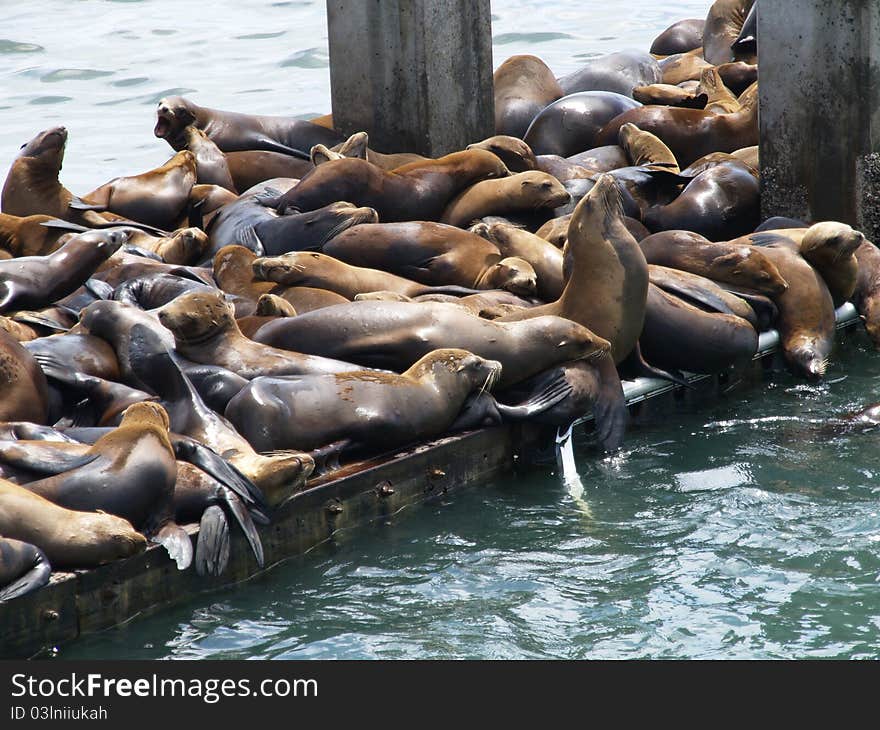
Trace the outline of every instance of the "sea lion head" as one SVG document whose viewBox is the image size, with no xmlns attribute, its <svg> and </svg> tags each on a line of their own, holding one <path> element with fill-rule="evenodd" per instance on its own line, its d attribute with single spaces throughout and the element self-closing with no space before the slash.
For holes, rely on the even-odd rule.
<svg viewBox="0 0 880 730">
<path fill-rule="evenodd" d="M 143 535 L 135 530 L 129 521 L 121 517 L 102 512 L 95 513 L 78 513 L 79 521 L 77 525 L 77 533 L 83 532 L 87 534 L 91 545 L 101 554 L 97 562 L 104 563 L 129 557 L 145 550 L 147 545 L 147 540 Z"/>
<path fill-rule="evenodd" d="M 197 290 L 180 295 L 158 310 L 158 317 L 162 325 L 173 333 L 176 341 L 181 344 L 196 344 L 210 339 L 235 327 L 234 308 L 232 304 L 226 301 L 221 291 Z"/>
<path fill-rule="evenodd" d="M 511 172 L 523 172 L 537 169 L 537 162 L 533 151 L 523 140 L 516 137 L 505 135 L 497 135 L 469 145 L 465 149 L 480 149 L 488 151 L 496 155 L 507 167 Z"/>
<path fill-rule="evenodd" d="M 545 208 L 557 208 L 565 205 L 571 200 L 571 196 L 558 179 L 546 173 L 535 170 L 517 174 L 515 178 L 519 183 L 521 191 L 531 203 L 531 207 L 535 210 Z"/>
<path fill-rule="evenodd" d="M 570 240 L 573 233 L 577 232 L 584 236 L 599 234 L 607 237 L 615 225 L 623 225 L 623 206 L 621 194 L 614 177 L 609 174 L 601 174 L 597 178 L 593 187 L 581 200 L 573 211 L 568 228 L 568 239 Z"/>
<path fill-rule="evenodd" d="M 784 279 L 776 266 L 758 249 L 748 246 L 743 246 L 732 252 L 716 258 L 712 263 L 712 269 L 724 274 L 725 279 L 737 285 L 753 289 L 763 294 L 774 296 L 782 294 L 788 287 L 788 283 Z"/>
<path fill-rule="evenodd" d="M 201 259 L 208 247 L 209 241 L 208 236 L 202 229 L 192 227 L 177 230 L 161 244 L 158 251 L 166 263 L 184 265 Z"/>
<path fill-rule="evenodd" d="M 611 352 L 611 343 L 588 328 L 571 320 L 553 315 L 543 315 L 535 318 L 509 322 L 522 330 L 522 335 L 533 339 L 538 338 L 547 349 L 553 349 L 559 354 L 558 362 L 585 359 L 594 359 Z"/>
<path fill-rule="evenodd" d="M 336 202 L 315 210 L 297 214 L 297 223 L 303 227 L 303 235 L 309 239 L 323 243 L 328 241 L 349 228 L 359 224 L 376 223 L 380 220 L 377 211 L 370 207 L 359 207 L 348 202 Z"/>
<path fill-rule="evenodd" d="M 154 130 L 154 135 L 158 138 L 164 139 L 171 144 L 180 140 L 185 129 L 197 120 L 190 104 L 185 98 L 178 96 L 169 96 L 160 100 L 157 107 L 157 120 Z"/>
<path fill-rule="evenodd" d="M 120 426 L 150 426 L 160 429 L 166 433 L 170 431 L 170 420 L 167 412 L 163 406 L 155 402 L 144 401 L 135 403 L 124 409 Z"/>
<path fill-rule="evenodd" d="M 830 221 L 818 223 L 810 227 L 804 235 L 800 247 L 801 253 L 806 253 L 822 248 L 826 248 L 834 252 L 835 260 L 851 255 L 865 240 L 864 234 L 855 230 L 845 223 Z"/>
<path fill-rule="evenodd" d="M 489 268 L 486 273 L 479 281 L 480 287 L 485 287 L 491 289 L 504 289 L 520 296 L 529 297 L 534 295 L 537 290 L 537 275 L 531 264 L 523 259 L 516 257 L 508 257 Z"/>
<path fill-rule="evenodd" d="M 429 352 L 414 364 L 405 374 L 416 379 L 421 379 L 426 377 L 439 378 L 447 381 L 451 374 L 457 380 L 463 380 L 469 384 L 471 389 L 478 387 L 482 390 L 491 390 L 501 377 L 502 365 L 497 361 L 484 359 L 466 350 L 454 348 L 443 348 Z"/>
<path fill-rule="evenodd" d="M 293 317 L 297 315 L 296 310 L 292 304 L 278 295 L 267 293 L 261 295 L 257 302 L 255 314 L 259 316 Z"/>
<path fill-rule="evenodd" d="M 296 286 L 309 279 L 312 273 L 318 269 L 326 268 L 327 262 L 336 262 L 331 257 L 315 252 L 290 252 L 280 256 L 258 258 L 253 261 L 252 267 L 255 278 L 265 281 L 269 281 L 289 286 Z"/>
<path fill-rule="evenodd" d="M 344 142 L 333 147 L 332 151 L 344 157 L 368 159 L 367 155 L 369 139 L 367 132 L 361 131 L 353 134 Z"/>
<path fill-rule="evenodd" d="M 96 253 L 104 260 L 108 259 L 130 240 L 130 231 L 122 228 L 115 229 L 92 230 L 77 234 L 66 242 L 64 246 L 80 246 L 93 248 Z"/>
<path fill-rule="evenodd" d="M 28 157 L 37 159 L 59 171 L 61 170 L 63 161 L 65 148 L 68 137 L 68 133 L 65 127 L 60 126 L 48 129 L 41 132 L 28 142 L 22 145 L 17 157 L 22 158 Z"/>
</svg>

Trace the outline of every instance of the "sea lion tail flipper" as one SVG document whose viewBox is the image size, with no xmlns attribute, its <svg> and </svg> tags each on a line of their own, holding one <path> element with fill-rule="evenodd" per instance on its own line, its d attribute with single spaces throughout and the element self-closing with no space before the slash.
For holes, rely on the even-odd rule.
<svg viewBox="0 0 880 730">
<path fill-rule="evenodd" d="M 51 442 L 46 442 L 27 443 L 27 448 L 23 448 L 19 441 L 12 440 L 0 441 L 0 462 L 16 467 L 30 470 L 43 475 L 52 476 L 88 465 L 99 458 L 99 454 L 74 454 L 60 448 Z"/>
<path fill-rule="evenodd" d="M 108 207 L 105 205 L 90 204 L 77 197 L 72 197 L 68 204 L 68 207 L 75 210 L 85 211 L 106 212 Z"/>
<path fill-rule="evenodd" d="M 93 388 L 101 383 L 101 379 L 72 369 L 53 354 L 37 352 L 32 355 L 42 369 L 45 376 L 74 388 L 88 390 Z"/>
<path fill-rule="evenodd" d="M 284 145 L 267 137 L 259 137 L 255 140 L 257 149 L 285 154 L 305 160 L 311 160 L 310 154 L 301 150 Z"/>
<path fill-rule="evenodd" d="M 174 522 L 169 520 L 150 538 L 154 542 L 162 545 L 177 565 L 178 570 L 185 570 L 193 561 L 193 551 L 191 541 L 186 531 Z"/>
<path fill-rule="evenodd" d="M 215 577 L 222 574 L 228 563 L 230 550 L 229 527 L 227 519 L 223 509 L 216 505 L 210 505 L 203 514 L 200 523 L 200 527 L 195 556 L 195 569 L 197 574 L 201 576 L 209 575 Z"/>
<path fill-rule="evenodd" d="M 348 439 L 343 439 L 308 452 L 314 461 L 315 467 L 313 474 L 320 475 L 340 468 L 340 457 L 342 453 L 352 442 Z M 292 452 L 275 451 L 271 455 L 284 455 Z"/>
<path fill-rule="evenodd" d="M 100 300 L 109 300 L 113 298 L 114 288 L 106 282 L 92 277 L 87 280 L 84 284 L 85 289 L 97 299 Z"/>
<path fill-rule="evenodd" d="M 251 514 L 243 502 L 237 494 L 228 489 L 223 489 L 221 492 L 225 500 L 226 505 L 232 513 L 244 533 L 247 540 L 251 547 L 257 563 L 260 568 L 264 567 L 264 552 L 260 537 L 252 518 Z"/>
<path fill-rule="evenodd" d="M 253 201 L 264 207 L 276 208 L 282 195 L 281 191 L 272 187 L 267 187 L 253 196 Z"/>
<path fill-rule="evenodd" d="M 89 231 L 90 229 L 84 226 L 71 222 L 56 218 L 50 220 L 41 222 L 40 225 L 50 228 L 55 228 L 79 233 Z"/>
<path fill-rule="evenodd" d="M 626 362 L 631 372 L 637 377 L 644 377 L 665 380 L 688 389 L 693 389 L 693 386 L 685 379 L 684 375 L 678 372 L 671 372 L 651 365 L 644 359 L 638 341 L 635 347 L 631 354 L 627 357 Z"/>
<path fill-rule="evenodd" d="M 172 438 L 172 442 L 175 452 L 176 458 L 192 464 L 200 469 L 239 496 L 249 507 L 253 506 L 263 513 L 267 513 L 270 509 L 263 494 L 253 482 L 234 466 L 206 446 L 188 437 L 175 434 Z"/>
<path fill-rule="evenodd" d="M 256 231 L 251 224 L 238 231 L 238 239 L 237 243 L 253 251 L 258 256 L 263 256 L 266 254 L 265 249 Z"/>
<path fill-rule="evenodd" d="M 562 401 L 572 393 L 572 388 L 560 371 L 542 389 L 527 400 L 516 406 L 509 406 L 497 402 L 498 412 L 507 420 L 523 420 L 545 412 Z"/>
<path fill-rule="evenodd" d="M 610 453 L 617 451 L 621 446 L 629 418 L 629 413 L 627 408 L 622 386 L 617 370 L 611 357 L 603 356 L 596 365 L 596 369 L 599 376 L 600 385 L 598 393 L 593 405 L 593 415 L 598 439 L 604 449 Z"/>
<path fill-rule="evenodd" d="M 4 587 L 0 588 L 0 602 L 6 601 L 23 596 L 48 584 L 51 573 L 51 567 L 45 554 L 35 546 L 34 566 L 26 573 Z"/>
</svg>

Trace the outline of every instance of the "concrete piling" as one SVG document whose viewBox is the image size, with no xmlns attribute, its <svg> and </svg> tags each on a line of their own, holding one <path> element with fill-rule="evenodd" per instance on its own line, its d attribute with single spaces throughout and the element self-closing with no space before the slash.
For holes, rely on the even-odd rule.
<svg viewBox="0 0 880 730">
<path fill-rule="evenodd" d="M 333 120 L 335 128 L 348 134 L 358 131 L 368 131 L 371 149 L 384 152 L 414 152 L 435 158 L 494 134 L 490 0 L 327 0 Z"/>
</svg>

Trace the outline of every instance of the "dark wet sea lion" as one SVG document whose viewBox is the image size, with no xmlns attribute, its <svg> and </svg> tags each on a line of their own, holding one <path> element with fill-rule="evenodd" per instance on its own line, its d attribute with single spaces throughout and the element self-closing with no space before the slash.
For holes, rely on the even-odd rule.
<svg viewBox="0 0 880 730">
<path fill-rule="evenodd" d="M 256 341 L 287 349 L 295 349 L 373 367 L 403 371 L 431 350 L 447 347 L 465 349 L 488 359 L 498 360 L 503 366 L 501 384 L 506 385 L 528 377 L 555 364 L 607 351 L 608 343 L 582 326 L 560 317 L 543 317 L 532 321 L 503 323 L 475 317 L 458 307 L 439 303 L 360 301 L 274 321 L 264 326 L 255 337 Z"/>
<path fill-rule="evenodd" d="M 858 264 L 858 275 L 856 288 L 853 295 L 853 302 L 862 318 L 867 332 L 875 348 L 880 349 L 880 251 L 872 242 L 865 240 L 859 247 L 854 254 Z"/>
<path fill-rule="evenodd" d="M 187 126 L 194 125 L 200 129 L 224 152 L 251 150 L 274 151 L 306 158 L 308 150 L 314 145 L 320 143 L 330 146 L 343 141 L 342 135 L 330 129 L 301 120 L 283 117 L 249 115 L 201 107 L 180 96 L 171 96 L 160 100 L 157 110 L 157 121 L 154 131 L 155 136 L 168 140 L 173 147 L 177 142 L 177 138 Z"/>
<path fill-rule="evenodd" d="M 305 211 L 313 210 L 340 200 L 349 201 L 356 205 L 370 207 L 378 212 L 380 221 L 391 222 L 410 220 L 438 220 L 451 199 L 468 186 L 485 179 L 508 176 L 507 167 L 493 154 L 479 148 L 452 153 L 436 160 L 427 160 L 403 166 L 391 172 L 386 172 L 364 160 L 353 158 L 333 160 L 318 167 L 277 200 L 277 208 L 281 213 L 290 208 Z"/>
<path fill-rule="evenodd" d="M 229 171 L 236 189 L 243 191 L 270 179 L 282 177 L 300 179 L 313 168 L 311 161 L 280 153 L 255 150 L 228 152 L 224 153 Z"/>
<path fill-rule="evenodd" d="M 592 189 L 580 202 L 572 215 L 564 257 L 568 274 L 565 287 L 558 300 L 504 317 L 502 321 L 530 318 L 551 314 L 564 317 L 583 325 L 611 343 L 612 358 L 616 364 L 626 358 L 635 347 L 643 324 L 648 283 L 648 265 L 638 244 L 624 225 L 621 201 L 614 179 L 610 175 L 602 174 Z"/>
<path fill-rule="evenodd" d="M 653 285 L 649 288 L 644 328 L 639 340 L 645 358 L 657 366 L 669 370 L 680 370 L 698 373 L 713 373 L 720 372 L 735 364 L 747 362 L 754 356 L 758 346 L 758 333 L 750 323 L 738 316 L 704 311 Z"/>
<path fill-rule="evenodd" d="M 743 287 L 774 297 L 784 292 L 788 283 L 772 260 L 765 256 L 761 248 L 726 242 L 711 242 L 698 234 L 687 231 L 667 231 L 654 234 L 642 240 L 639 244 L 649 264 L 654 264 L 691 272 L 716 281 Z"/>
<path fill-rule="evenodd" d="M 534 291 L 533 286 L 524 280 L 533 274 L 523 267 L 516 269 L 517 262 L 502 262 L 505 258 L 494 244 L 472 233 L 453 226 L 430 222 L 412 222 L 408 223 L 384 223 L 354 226 L 324 244 L 323 252 L 350 265 L 382 270 L 430 286 L 441 286 L 451 284 L 474 289 L 522 289 L 528 295 Z"/>
<path fill-rule="evenodd" d="M 535 116 L 548 105 L 565 95 L 564 91 L 549 68 L 540 58 L 530 55 L 517 55 L 509 58 L 496 69 L 493 76 L 494 92 L 495 126 L 496 134 L 522 138 Z"/>
<path fill-rule="evenodd" d="M 555 154 L 565 158 L 609 142 L 597 142 L 597 135 L 606 124 L 623 113 L 633 109 L 642 108 L 640 104 L 628 96 L 606 91 L 589 91 L 566 96 L 543 109 L 532 122 L 523 138 L 536 155 Z"/>
<path fill-rule="evenodd" d="M 747 58 L 752 60 L 756 60 L 757 54 L 757 38 L 758 34 L 757 21 L 757 0 L 755 0 L 746 17 L 739 35 L 732 45 L 732 48 L 737 58 Z"/>
<path fill-rule="evenodd" d="M 325 254 L 313 252 L 294 252 L 281 256 L 256 259 L 253 264 L 254 274 L 260 278 L 287 286 L 307 286 L 332 290 L 351 301 L 357 294 L 375 291 L 394 291 L 410 297 L 429 293 L 474 294 L 473 288 L 456 285 L 429 286 L 377 269 L 350 265 Z M 535 291 L 536 283 L 535 273 L 527 262 L 517 259 L 498 261 L 486 268 L 486 275 L 481 280 L 481 289 L 505 288 L 528 295 Z"/>
<path fill-rule="evenodd" d="M 44 374 L 30 352 L 4 330 L 0 330 L 0 421 L 31 421 L 37 423 L 45 423 L 47 417 L 48 401 L 48 388 Z"/>
<path fill-rule="evenodd" d="M 118 380 L 121 376 L 114 349 L 104 339 L 89 334 L 77 333 L 40 338 L 26 344 L 25 349 L 35 356 L 52 357 L 66 364 L 73 370 L 109 380 Z"/>
<path fill-rule="evenodd" d="M 116 178 L 83 196 L 82 200 L 101 212 L 111 212 L 120 216 L 168 230 L 173 230 L 189 204 L 191 191 L 196 182 L 196 159 L 192 152 L 183 149 L 162 166 L 138 175 Z"/>
<path fill-rule="evenodd" d="M 759 321 L 752 307 L 743 299 L 709 279 L 698 275 L 676 269 L 649 264 L 649 273 L 651 284 L 698 308 L 708 311 L 736 316 L 749 322 L 756 329 Z"/>
<path fill-rule="evenodd" d="M 651 132 L 662 140 L 672 151 L 681 166 L 687 166 L 704 155 L 714 152 L 730 152 L 757 144 L 758 140 L 757 116 L 758 108 L 757 87 L 745 93 L 740 111 L 730 114 L 717 114 L 703 110 L 685 109 L 674 107 L 648 106 L 630 110 L 621 114 L 606 124 L 596 137 L 596 145 L 616 143 L 620 127 L 627 123 L 635 123 L 641 130 Z"/>
<path fill-rule="evenodd" d="M 182 294 L 196 290 L 217 291 L 214 287 L 166 272 L 148 274 L 129 279 L 115 288 L 112 295 L 113 300 L 135 305 L 142 309 L 148 310 L 160 307 Z"/>
<path fill-rule="evenodd" d="M 179 296 L 158 311 L 159 321 L 174 334 L 176 351 L 184 357 L 197 363 L 218 365 L 248 379 L 263 376 L 326 374 L 350 372 L 361 368 L 352 364 L 310 355 L 303 355 L 287 350 L 281 350 L 253 342 L 242 335 L 233 316 L 232 308 L 218 292 L 198 291 Z"/>
<path fill-rule="evenodd" d="M 177 474 L 175 455 L 169 439 L 169 419 L 163 408 L 155 403 L 144 402 L 131 405 L 125 412 L 120 426 L 98 440 L 83 456 L 85 462 L 54 476 L 25 484 L 28 490 L 68 509 L 90 512 L 99 510 L 125 518 L 139 531 L 164 545 L 181 570 L 187 568 L 192 559 L 192 548 L 188 535 L 173 522 L 173 492 Z"/>
<path fill-rule="evenodd" d="M 49 582 L 51 571 L 48 559 L 41 549 L 31 544 L 8 538 L 0 537 L 0 602 L 11 600 L 24 595 L 40 588 Z"/>
<path fill-rule="evenodd" d="M 439 349 L 428 353 L 400 375 L 367 371 L 330 375 L 316 375 L 291 378 L 258 378 L 231 400 L 225 414 L 257 449 L 264 451 L 282 448 L 306 451 L 340 442 L 348 446 L 365 447 L 371 451 L 385 451 L 441 435 L 453 424 L 467 397 L 476 390 L 490 388 L 501 374 L 501 364 L 458 349 Z"/>
<path fill-rule="evenodd" d="M 581 69 L 559 79 L 559 83 L 565 95 L 589 91 L 607 91 L 629 96 L 634 87 L 657 83 L 661 81 L 661 71 L 655 59 L 649 54 L 639 51 L 620 51 L 589 60 Z"/>
<path fill-rule="evenodd" d="M 203 444 L 224 458 L 257 486 L 270 506 L 277 506 L 302 487 L 314 468 L 314 462 L 309 455 L 293 452 L 270 456 L 260 456 L 229 422 L 207 407 L 190 382 L 170 355 L 169 350 L 153 330 L 139 323 L 131 328 L 129 340 L 129 357 L 138 378 L 159 395 L 170 417 L 173 431 L 188 436 Z"/>
<path fill-rule="evenodd" d="M 468 145 L 466 149 L 483 149 L 492 153 L 499 157 L 511 173 L 524 172 L 537 169 L 537 162 L 533 151 L 521 138 L 513 136 L 499 134 L 488 138 L 479 142 Z"/>
<path fill-rule="evenodd" d="M 739 37 L 751 9 L 756 0 L 716 0 L 711 7 L 706 19 L 703 35 L 703 55 L 707 62 L 717 65 L 737 60 L 751 60 L 749 59 L 738 59 L 732 47 Z"/>
<path fill-rule="evenodd" d="M 143 551 L 146 546 L 146 539 L 132 527 L 128 521 L 110 514 L 81 512 L 66 509 L 4 479 L 0 479 L 0 534 L 35 545 L 46 554 L 53 568 L 87 568 L 128 557 Z"/>
<path fill-rule="evenodd" d="M 553 176 L 562 184 L 574 179 L 588 179 L 599 173 L 597 169 L 584 167 L 558 155 L 540 155 L 536 159 L 539 170 Z"/>
<path fill-rule="evenodd" d="M 602 172 L 607 172 L 630 164 L 624 150 L 615 144 L 595 148 L 566 157 L 569 162 Z"/>
<path fill-rule="evenodd" d="M 455 226 L 465 227 L 487 214 L 502 215 L 524 211 L 533 211 L 556 208 L 568 202 L 571 197 L 556 178 L 538 170 L 534 170 L 515 174 L 496 180 L 486 180 L 476 183 L 464 190 L 449 202 L 440 218 L 440 222 Z"/>
<path fill-rule="evenodd" d="M 696 176 L 674 201 L 666 205 L 651 207 L 643 213 L 643 221 L 651 231 L 672 230 L 688 230 L 698 233 L 712 241 L 727 241 L 754 230 L 760 219 L 760 184 L 753 172 L 743 163 L 735 160 L 717 165 Z"/>
<path fill-rule="evenodd" d="M 733 93 L 739 95 L 743 93 L 747 88 L 757 81 L 758 75 L 756 64 L 750 64 L 739 61 L 719 65 L 715 67 L 720 75 L 722 80 L 727 88 Z"/>
<path fill-rule="evenodd" d="M 555 301 L 560 297 L 564 288 L 563 265 L 563 256 L 561 250 L 538 236 L 520 228 L 506 224 L 498 223 L 489 225 L 482 223 L 474 227 L 474 232 L 484 236 L 497 246 L 502 255 L 518 257 L 529 262 L 537 274 L 537 296 L 544 301 Z"/>
<path fill-rule="evenodd" d="M 674 23 L 655 38 L 650 48 L 650 53 L 663 56 L 672 55 L 678 53 L 684 53 L 702 46 L 703 42 L 704 19 L 686 19 Z"/>
</svg>

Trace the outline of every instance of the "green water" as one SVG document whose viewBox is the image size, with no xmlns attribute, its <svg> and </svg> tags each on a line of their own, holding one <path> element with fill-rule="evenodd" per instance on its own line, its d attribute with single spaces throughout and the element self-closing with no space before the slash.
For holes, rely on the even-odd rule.
<svg viewBox="0 0 880 730">
<path fill-rule="evenodd" d="M 724 399 L 671 407 L 668 415 L 632 429 L 622 455 L 602 459 L 584 442 L 577 447 L 578 469 L 586 491 L 576 500 L 552 473 L 533 473 L 456 493 L 444 501 L 405 510 L 390 523 L 360 527 L 250 583 L 77 642 L 58 653 L 65 658 L 125 657 L 138 658 L 394 658 L 877 657 L 880 644 L 880 455 L 877 432 L 841 434 L 827 429 L 829 418 L 880 400 L 880 357 L 869 348 L 863 333 L 855 333 L 837 350 L 826 383 L 810 385 L 778 372 L 762 383 L 739 387 Z"/>
</svg>

